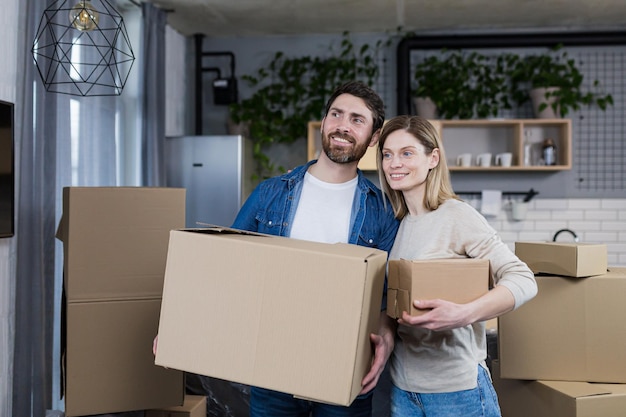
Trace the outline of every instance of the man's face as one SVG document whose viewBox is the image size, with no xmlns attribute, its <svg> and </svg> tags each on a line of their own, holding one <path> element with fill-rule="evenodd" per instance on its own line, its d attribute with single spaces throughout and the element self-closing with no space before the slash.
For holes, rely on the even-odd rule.
<svg viewBox="0 0 626 417">
<path fill-rule="evenodd" d="M 322 122 L 322 149 L 331 161 L 338 163 L 349 163 L 359 161 L 366 152 L 372 138 L 373 119 L 371 110 L 369 110 L 363 100 L 349 94 L 342 94 L 336 98 Z"/>
</svg>

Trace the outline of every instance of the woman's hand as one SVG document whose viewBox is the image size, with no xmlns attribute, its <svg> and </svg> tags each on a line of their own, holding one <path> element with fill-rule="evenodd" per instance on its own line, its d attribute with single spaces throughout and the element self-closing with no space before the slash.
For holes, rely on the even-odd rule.
<svg viewBox="0 0 626 417">
<path fill-rule="evenodd" d="M 430 300 L 414 300 L 413 305 L 420 310 L 425 310 L 424 314 L 413 316 L 409 315 L 406 311 L 402 313 L 402 318 L 398 319 L 398 323 L 404 325 L 424 328 L 429 330 L 438 331 L 449 330 L 466 326 L 473 322 L 470 316 L 470 310 L 467 304 L 460 304 L 438 299 L 432 299 Z"/>
</svg>

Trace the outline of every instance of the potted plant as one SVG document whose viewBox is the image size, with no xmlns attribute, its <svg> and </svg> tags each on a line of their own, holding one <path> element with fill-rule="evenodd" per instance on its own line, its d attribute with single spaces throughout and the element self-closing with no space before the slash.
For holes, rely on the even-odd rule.
<svg viewBox="0 0 626 417">
<path fill-rule="evenodd" d="M 466 53 L 456 50 L 443 50 L 437 55 L 433 55 L 428 57 L 414 67 L 414 86 L 412 90 L 412 95 L 416 100 L 429 98 L 436 106 L 439 117 L 447 119 L 457 118 L 461 119 L 495 117 L 502 108 L 511 108 L 508 93 L 508 82 L 505 69 L 507 64 L 506 57 L 484 55 L 477 52 Z"/>
<path fill-rule="evenodd" d="M 565 117 L 571 110 L 579 110 L 582 105 L 596 105 L 603 110 L 614 103 L 611 94 L 603 94 L 584 90 L 583 85 L 584 76 L 579 69 L 575 60 L 568 57 L 567 51 L 562 51 L 562 45 L 557 45 L 545 54 L 531 55 L 518 58 L 512 67 L 509 74 L 511 82 L 513 99 L 520 105 L 534 98 L 534 106 L 536 117 Z M 593 89 L 597 88 L 600 84 L 598 80 L 594 80 Z"/>
<path fill-rule="evenodd" d="M 289 144 L 306 137 L 308 122 L 322 117 L 326 101 L 338 84 L 351 80 L 359 79 L 372 86 L 377 79 L 379 72 L 377 55 L 384 42 L 380 41 L 374 45 L 365 44 L 357 50 L 349 37 L 348 32 L 343 32 L 339 52 L 331 51 L 330 56 L 324 57 L 303 56 L 299 57 L 288 57 L 282 52 L 276 53 L 268 66 L 261 67 L 253 75 L 245 75 L 241 78 L 256 90 L 251 96 L 230 106 L 230 117 L 234 123 L 246 125 L 250 137 L 253 142 L 253 155 L 257 163 L 256 179 L 264 179 L 286 169 L 273 163 L 267 153 L 271 146 L 278 143 Z"/>
</svg>

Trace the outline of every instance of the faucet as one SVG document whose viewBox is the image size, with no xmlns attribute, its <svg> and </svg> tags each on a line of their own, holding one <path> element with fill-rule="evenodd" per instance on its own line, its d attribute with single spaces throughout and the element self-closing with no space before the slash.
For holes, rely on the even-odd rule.
<svg viewBox="0 0 626 417">
<path fill-rule="evenodd" d="M 557 239 L 558 235 L 564 232 L 570 233 L 574 238 L 574 241 L 578 243 L 579 239 L 576 233 L 569 229 L 565 228 L 559 230 L 554 234 L 553 239 L 554 243 Z"/>
</svg>

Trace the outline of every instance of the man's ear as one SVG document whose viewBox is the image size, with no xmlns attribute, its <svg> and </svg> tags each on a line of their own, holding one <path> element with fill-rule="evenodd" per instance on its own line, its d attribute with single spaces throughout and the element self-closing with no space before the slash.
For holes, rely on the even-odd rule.
<svg viewBox="0 0 626 417">
<path fill-rule="evenodd" d="M 380 129 L 378 129 L 372 136 L 372 137 L 368 146 L 371 147 L 376 146 L 379 140 L 380 136 Z"/>
</svg>

